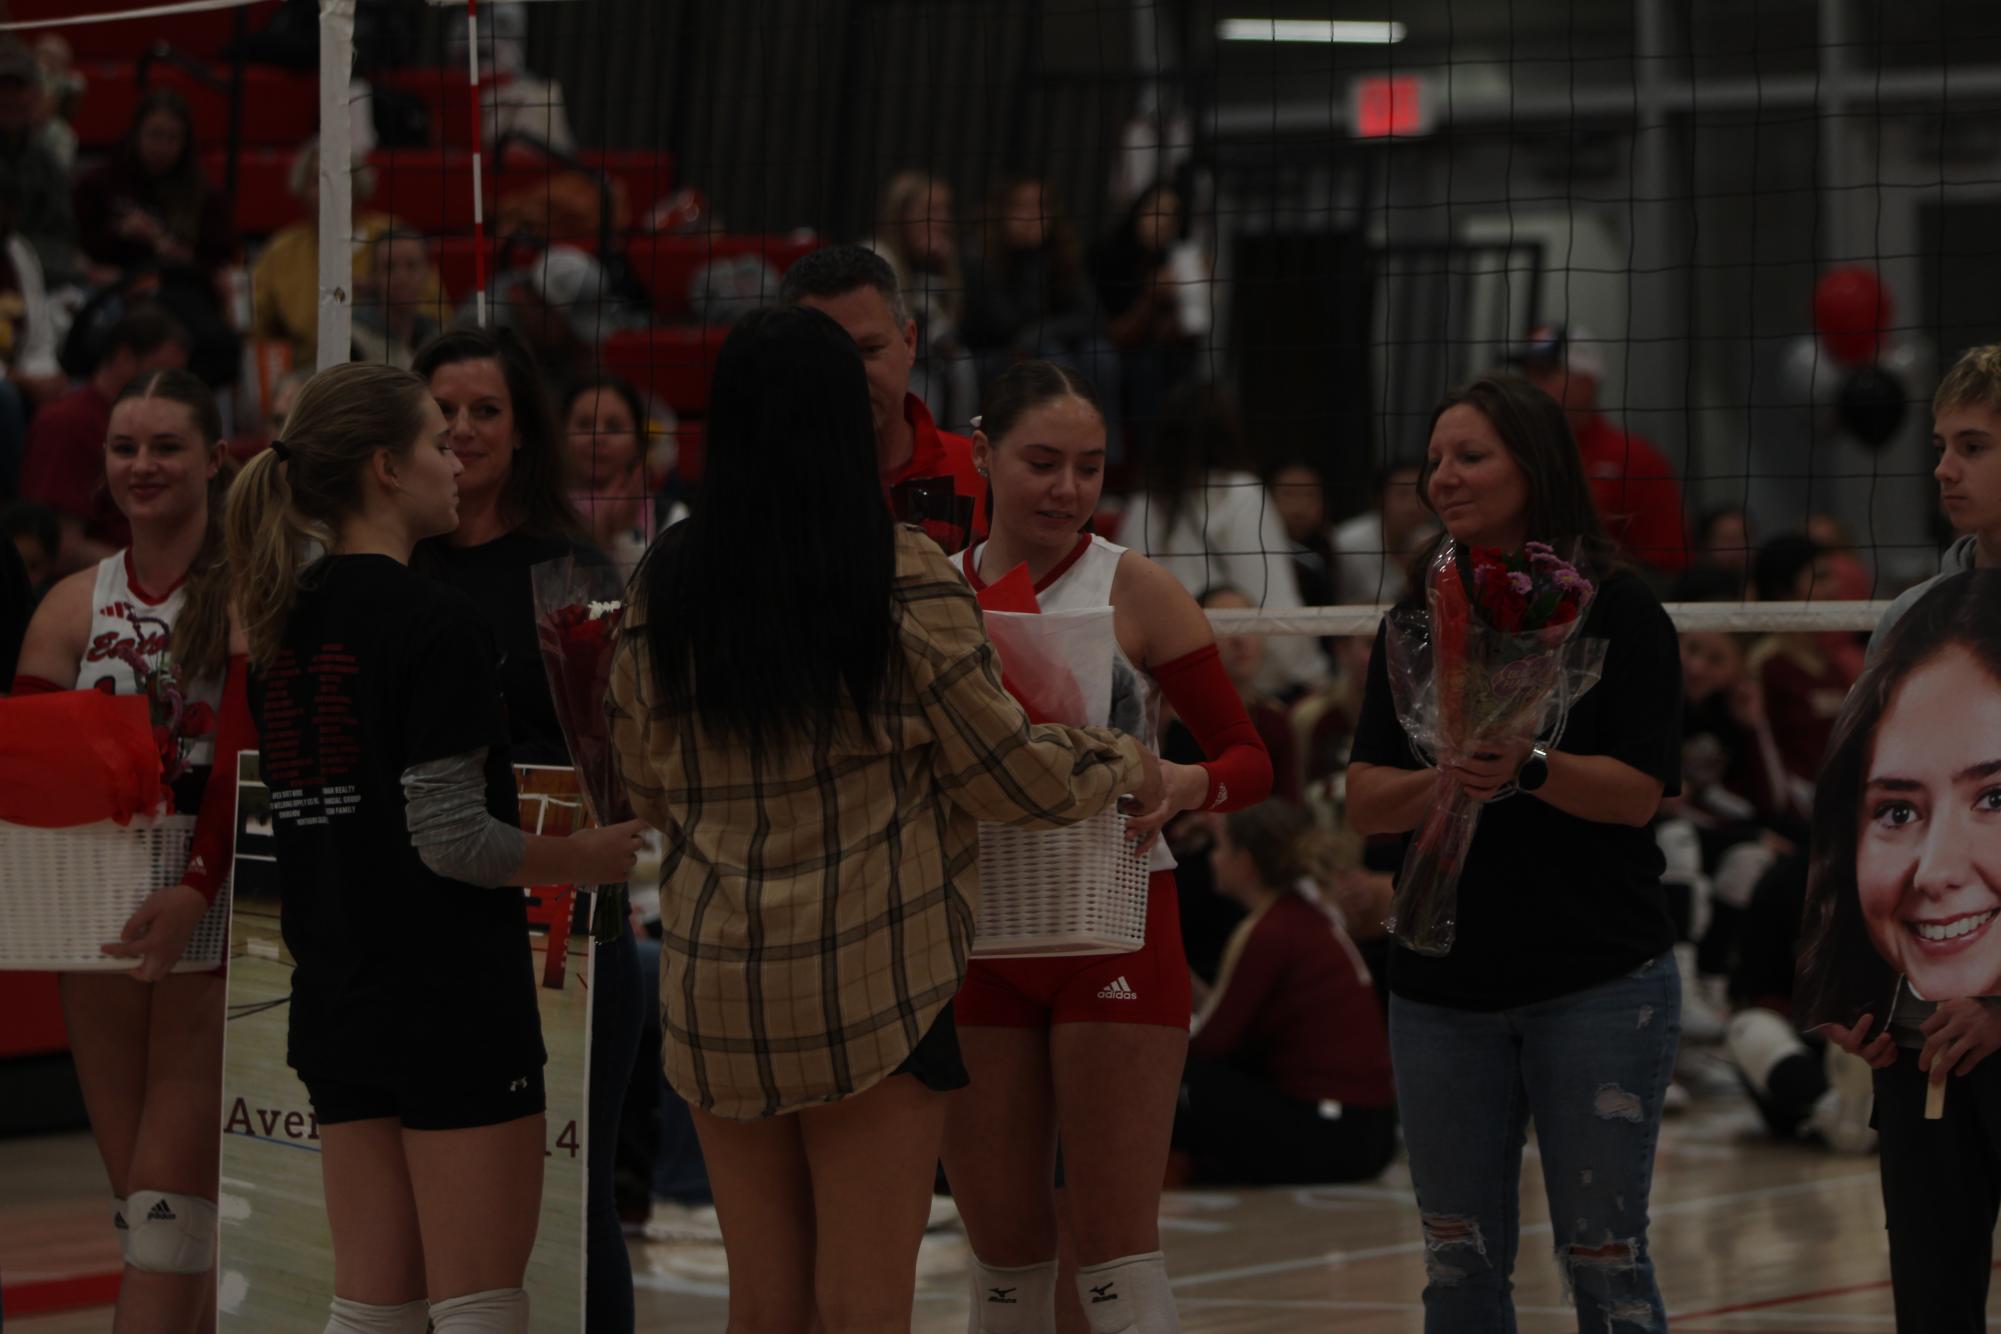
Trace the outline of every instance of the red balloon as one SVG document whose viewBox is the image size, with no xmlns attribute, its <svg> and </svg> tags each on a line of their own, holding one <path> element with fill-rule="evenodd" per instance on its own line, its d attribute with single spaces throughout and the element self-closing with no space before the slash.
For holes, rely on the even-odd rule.
<svg viewBox="0 0 2001 1334">
<path fill-rule="evenodd" d="M 1891 325 L 1891 300 L 1889 292 L 1871 269 L 1850 265 L 1830 269 L 1816 282 L 1813 303 L 1815 329 L 1830 356 L 1839 364 L 1850 367 L 1872 364 L 1877 358 Z"/>
</svg>

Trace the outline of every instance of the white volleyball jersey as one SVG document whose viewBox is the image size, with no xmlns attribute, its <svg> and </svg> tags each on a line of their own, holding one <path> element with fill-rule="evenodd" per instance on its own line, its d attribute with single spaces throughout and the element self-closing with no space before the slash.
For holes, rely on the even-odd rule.
<svg viewBox="0 0 2001 1334">
<path fill-rule="evenodd" d="M 97 566 L 86 646 L 75 684 L 76 689 L 100 689 L 116 694 L 139 694 L 144 692 L 138 673 L 125 655 L 130 650 L 150 669 L 157 669 L 168 656 L 173 625 L 185 601 L 184 589 L 179 583 L 163 595 L 141 589 L 132 578 L 129 549 L 103 559 Z M 213 719 L 220 709 L 222 681 L 214 679 L 201 682 L 178 682 L 186 703 L 205 702 Z M 211 764 L 214 750 L 214 725 L 205 734 L 189 742 L 184 756 L 191 767 Z"/>
<path fill-rule="evenodd" d="M 1127 549 L 1091 533 L 1080 541 L 1078 548 L 1034 586 L 1037 605 L 1044 612 L 1094 610 L 1111 606 L 1111 593 L 1118 565 Z M 1115 641 L 1110 725 L 1138 739 L 1145 747 L 1159 753 L 1158 687 L 1132 663 Z M 1177 863 L 1162 840 L 1156 844 L 1149 856 L 1148 871 L 1175 869 Z M 979 589 L 978 563 L 986 542 L 967 547 L 962 557 L 969 582 Z"/>
</svg>

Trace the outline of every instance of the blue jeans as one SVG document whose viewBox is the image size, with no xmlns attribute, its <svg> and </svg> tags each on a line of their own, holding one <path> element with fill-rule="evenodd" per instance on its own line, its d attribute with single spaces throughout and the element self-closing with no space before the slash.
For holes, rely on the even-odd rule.
<svg viewBox="0 0 2001 1334">
<path fill-rule="evenodd" d="M 1619 1334 L 1666 1330 L 1666 1318 L 1647 1244 L 1648 1202 L 1663 1101 L 1680 1029 L 1680 984 L 1671 952 L 1614 981 L 1538 1004 L 1496 1012 L 1458 1010 L 1391 998 L 1390 1035 L 1400 1111 L 1424 1235 L 1428 1280 L 1424 1293 L 1427 1334 L 1515 1334 L 1512 1275 L 1520 1242 L 1519 1185 L 1527 1126 L 1535 1121 L 1558 1265 L 1578 1313 L 1578 1329 Z"/>
</svg>

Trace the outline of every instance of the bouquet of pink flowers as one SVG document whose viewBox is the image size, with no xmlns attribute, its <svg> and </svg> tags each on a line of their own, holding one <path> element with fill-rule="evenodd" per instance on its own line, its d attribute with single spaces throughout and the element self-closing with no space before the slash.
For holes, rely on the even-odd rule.
<svg viewBox="0 0 2001 1334">
<path fill-rule="evenodd" d="M 1593 583 L 1546 544 L 1531 542 L 1516 551 L 1464 548 L 1447 539 L 1430 566 L 1426 582 L 1427 611 L 1392 613 L 1386 638 L 1387 664 L 1399 718 L 1425 758 L 1474 754 L 1504 743 L 1559 737 L 1571 704 L 1595 683 L 1602 669 L 1605 645 L 1576 634 L 1596 591 Z M 1417 953 L 1435 956 L 1449 954 L 1455 940 L 1458 885 L 1482 807 L 1442 772 L 1426 819 L 1412 837 L 1398 882 L 1389 925 L 1395 940 Z"/>
<path fill-rule="evenodd" d="M 568 556 L 532 566 L 531 579 L 541 655 L 556 713 L 589 816 L 600 827 L 633 819 L 633 808 L 615 755 L 606 708 L 612 662 L 624 608 L 621 574 L 612 566 L 580 562 Z M 615 938 L 626 903 L 626 886 L 599 886 L 592 933 L 599 940 Z"/>
</svg>

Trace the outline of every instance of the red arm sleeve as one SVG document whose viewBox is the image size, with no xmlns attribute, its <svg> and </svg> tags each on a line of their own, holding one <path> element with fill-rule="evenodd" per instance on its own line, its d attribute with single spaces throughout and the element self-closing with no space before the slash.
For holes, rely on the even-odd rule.
<svg viewBox="0 0 2001 1334">
<path fill-rule="evenodd" d="M 1226 812 L 1253 806 L 1269 797 L 1273 783 L 1272 760 L 1244 707 L 1241 696 L 1225 672 L 1216 646 L 1212 644 L 1160 666 L 1152 675 L 1209 760 L 1202 765 L 1209 775 L 1210 791 L 1203 809 Z"/>
<path fill-rule="evenodd" d="M 247 702 L 247 661 L 241 654 L 230 657 L 218 724 L 213 763 L 203 794 L 184 882 L 200 892 L 211 902 L 227 881 L 233 861 L 235 826 L 236 757 L 240 751 L 258 748 L 256 727 Z"/>
</svg>

